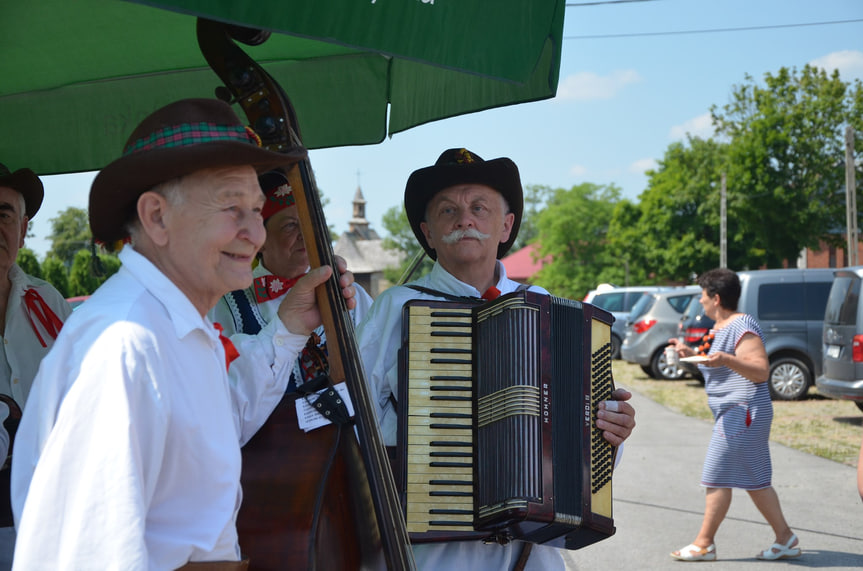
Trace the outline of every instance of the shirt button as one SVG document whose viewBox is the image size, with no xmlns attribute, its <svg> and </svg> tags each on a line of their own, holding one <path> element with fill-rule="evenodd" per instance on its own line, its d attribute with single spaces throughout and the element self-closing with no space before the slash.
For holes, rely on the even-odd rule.
<svg viewBox="0 0 863 571">
<path fill-rule="evenodd" d="M 14 378 L 16 379 L 13 379 L 13 384 L 17 384 L 19 383 L 19 379 L 18 378 Z"/>
<path fill-rule="evenodd" d="M 274 341 L 277 346 L 282 346 L 284 345 L 284 341 L 283 339 L 279 337 L 280 338 L 275 338 Z"/>
</svg>

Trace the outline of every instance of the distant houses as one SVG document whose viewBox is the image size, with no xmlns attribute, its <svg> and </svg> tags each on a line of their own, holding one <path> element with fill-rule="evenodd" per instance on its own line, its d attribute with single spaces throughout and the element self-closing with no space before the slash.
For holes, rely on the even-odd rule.
<svg viewBox="0 0 863 571">
<path fill-rule="evenodd" d="M 552 256 L 547 256 L 540 260 L 538 256 L 539 245 L 535 243 L 528 245 L 505 257 L 501 261 L 506 269 L 507 277 L 520 283 L 532 283 L 531 279 L 544 265 L 550 262 Z"/>
</svg>

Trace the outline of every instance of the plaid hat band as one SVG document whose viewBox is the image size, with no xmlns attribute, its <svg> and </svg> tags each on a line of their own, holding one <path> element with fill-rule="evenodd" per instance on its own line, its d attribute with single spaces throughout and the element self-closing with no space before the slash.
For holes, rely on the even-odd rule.
<svg viewBox="0 0 863 571">
<path fill-rule="evenodd" d="M 244 126 L 229 126 L 203 122 L 187 124 L 181 124 L 164 127 L 153 132 L 146 137 L 135 141 L 128 145 L 124 151 L 124 155 L 156 149 L 183 147 L 202 143 L 232 141 L 261 146 L 260 139 L 252 130 Z"/>
</svg>

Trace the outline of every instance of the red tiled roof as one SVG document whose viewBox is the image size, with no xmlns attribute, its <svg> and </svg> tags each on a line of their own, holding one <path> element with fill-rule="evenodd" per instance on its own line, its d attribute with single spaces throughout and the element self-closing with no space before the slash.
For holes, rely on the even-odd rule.
<svg viewBox="0 0 863 571">
<path fill-rule="evenodd" d="M 536 252 L 539 247 L 537 244 L 530 244 L 504 258 L 500 261 L 504 264 L 507 273 L 507 277 L 514 280 L 528 280 L 543 267 L 544 263 L 548 263 L 551 259 L 551 255 L 541 260 L 535 260 Z"/>
</svg>

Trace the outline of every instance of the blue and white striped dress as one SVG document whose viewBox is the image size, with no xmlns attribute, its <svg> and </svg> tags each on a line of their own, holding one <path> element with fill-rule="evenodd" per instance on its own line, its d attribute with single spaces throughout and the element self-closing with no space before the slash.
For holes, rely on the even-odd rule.
<svg viewBox="0 0 863 571">
<path fill-rule="evenodd" d="M 772 403 L 767 383 L 754 383 L 727 367 L 712 367 L 699 366 L 704 377 L 709 406 L 713 413 L 715 422 L 702 473 L 702 486 L 714 488 L 739 488 L 749 490 L 763 489 L 771 486 L 772 468 L 768 442 L 773 413 Z M 717 329 L 708 353 L 721 352 L 734 354 L 737 346 L 744 334 L 752 333 L 760 337 L 763 343 L 764 337 L 758 322 L 749 314 L 743 314 L 723 328 Z"/>
</svg>

